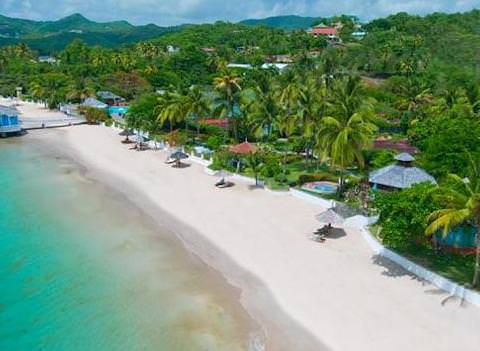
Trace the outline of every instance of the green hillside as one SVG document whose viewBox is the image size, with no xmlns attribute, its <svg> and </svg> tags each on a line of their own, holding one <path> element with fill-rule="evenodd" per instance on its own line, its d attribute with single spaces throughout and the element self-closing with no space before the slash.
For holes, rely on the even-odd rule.
<svg viewBox="0 0 480 351">
<path fill-rule="evenodd" d="M 26 44 L 31 48 L 38 51 L 42 54 L 47 54 L 61 50 L 73 40 L 78 38 L 90 45 L 99 45 L 109 48 L 114 48 L 122 45 L 155 38 L 172 31 L 178 30 L 179 27 L 160 27 L 153 24 L 142 26 L 135 26 L 125 21 L 120 21 L 100 23 L 92 21 L 79 14 L 75 14 L 56 21 L 35 21 L 5 17 L 0 15 L 0 46 L 22 43 Z"/>
<path fill-rule="evenodd" d="M 270 17 L 262 19 L 250 19 L 244 20 L 239 23 L 249 25 L 263 25 L 271 27 L 283 29 L 288 31 L 302 29 L 307 29 L 311 27 L 314 23 L 319 21 L 322 19 L 319 17 L 305 17 L 293 15 L 283 16 Z"/>
</svg>

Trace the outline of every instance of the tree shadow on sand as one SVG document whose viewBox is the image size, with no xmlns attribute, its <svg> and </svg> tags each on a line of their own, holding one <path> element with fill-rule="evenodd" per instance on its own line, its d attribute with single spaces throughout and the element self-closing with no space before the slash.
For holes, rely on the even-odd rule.
<svg viewBox="0 0 480 351">
<path fill-rule="evenodd" d="M 425 281 L 414 274 L 406 270 L 396 263 L 385 257 L 377 254 L 372 257 L 373 263 L 384 268 L 382 275 L 395 278 L 400 277 L 408 276 L 413 280 L 417 280 L 421 282 Z"/>
<path fill-rule="evenodd" d="M 402 277 L 408 276 L 413 280 L 415 280 L 422 284 L 425 287 L 429 287 L 423 293 L 441 298 L 440 303 L 442 306 L 446 306 L 448 304 L 457 304 L 461 307 L 466 307 L 468 304 L 463 297 L 459 297 L 446 291 L 441 289 L 430 283 L 424 279 L 419 277 L 403 268 L 399 265 L 387 258 L 383 256 L 379 255 L 374 255 L 372 258 L 373 263 L 380 266 L 384 268 L 382 275 L 389 277 L 397 278 Z"/>
</svg>

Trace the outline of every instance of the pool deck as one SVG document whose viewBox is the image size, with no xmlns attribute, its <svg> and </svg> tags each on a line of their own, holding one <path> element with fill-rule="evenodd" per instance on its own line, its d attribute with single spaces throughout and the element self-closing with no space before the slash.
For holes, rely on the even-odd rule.
<svg viewBox="0 0 480 351">
<path fill-rule="evenodd" d="M 325 195 L 331 195 L 336 193 L 338 189 L 338 185 L 336 183 L 328 181 L 314 181 L 316 182 L 311 182 L 303 184 L 301 188 L 303 190 L 314 194 Z M 315 187 L 316 185 L 319 186 L 327 186 L 332 189 L 330 190 L 320 190 Z"/>
</svg>

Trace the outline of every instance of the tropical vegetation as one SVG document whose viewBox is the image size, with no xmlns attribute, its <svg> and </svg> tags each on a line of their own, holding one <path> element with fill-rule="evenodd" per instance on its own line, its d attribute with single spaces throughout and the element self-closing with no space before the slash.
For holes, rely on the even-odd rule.
<svg viewBox="0 0 480 351">
<path fill-rule="evenodd" d="M 452 278 L 463 282 L 473 274 L 478 281 L 478 268 L 469 257 L 436 248 L 434 231 L 446 232 L 463 223 L 479 226 L 479 175 L 471 160 L 480 157 L 480 68 L 478 64 L 480 11 L 475 10 L 462 14 L 434 14 L 422 17 L 401 13 L 362 24 L 352 16 L 307 19 L 312 25 L 318 23 L 333 25 L 340 21 L 343 25 L 339 32 L 341 43 L 315 37 L 300 28 L 298 18 L 271 19 L 262 23 L 218 23 L 186 26 L 163 31 L 152 37 L 134 36 L 118 45 L 93 42 L 81 36 L 66 34 L 59 23 L 48 23 L 41 27 L 34 23 L 8 24 L 25 35 L 25 40 L 0 40 L 0 96 L 15 95 L 17 87 L 22 87 L 25 98 L 42 101 L 52 109 L 63 103 L 80 103 L 100 90 L 113 92 L 129 100 L 129 112 L 125 119 L 114 121 L 128 128 L 148 132 L 150 136 L 191 150 L 200 145 L 212 150 L 212 168 L 241 172 L 274 189 L 300 187 L 306 182 L 321 180 L 340 182 L 336 198 L 358 206 L 366 200 L 370 210 L 379 213 L 378 237 L 385 244 Z M 368 171 L 392 163 L 397 144 L 416 151 L 417 164 L 436 177 L 440 186 L 423 184 L 397 192 L 364 195 L 364 184 Z M 28 46 L 36 36 L 54 32 L 68 39 L 62 46 L 54 47 Z M 105 26 L 88 22 L 76 16 L 66 28 L 82 27 L 85 32 L 107 35 Z M 232 155 L 228 147 L 246 141 L 255 142 L 260 149 L 258 153 L 244 156 Z M 93 124 L 109 117 L 98 111 L 86 110 L 85 114 Z M 125 23 L 114 23 L 115 30 L 137 31 Z M 353 30 L 362 30 L 367 33 L 363 41 L 352 37 Z M 284 71 L 263 63 L 289 63 Z M 39 55 L 48 53 L 54 59 L 49 62 L 39 61 Z M 389 147 L 380 146 L 379 141 L 388 141 Z"/>
</svg>

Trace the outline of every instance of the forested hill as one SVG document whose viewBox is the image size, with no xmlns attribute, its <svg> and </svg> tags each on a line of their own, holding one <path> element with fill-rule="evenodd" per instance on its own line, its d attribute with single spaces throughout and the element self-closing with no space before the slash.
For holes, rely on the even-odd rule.
<svg viewBox="0 0 480 351">
<path fill-rule="evenodd" d="M 322 19 L 319 17 L 307 17 L 292 15 L 288 16 L 282 16 L 270 17 L 262 19 L 249 19 L 241 21 L 240 24 L 249 25 L 263 25 L 275 28 L 283 29 L 289 31 L 293 30 L 306 29 L 310 28 L 315 23 L 320 21 Z"/>
<path fill-rule="evenodd" d="M 95 22 L 88 19 L 79 14 L 75 14 L 56 21 L 35 21 L 5 17 L 0 15 L 0 46 L 22 43 L 26 43 L 29 47 L 42 53 L 47 54 L 61 50 L 73 40 L 79 38 L 89 45 L 99 45 L 109 48 L 114 48 L 122 45 L 155 38 L 172 31 L 178 30 L 181 27 L 160 27 L 153 24 L 141 26 L 135 26 L 125 21 L 120 21 L 101 23 Z"/>
<path fill-rule="evenodd" d="M 385 66 L 389 66 L 389 60 L 400 51 L 405 51 L 406 47 L 415 48 L 416 54 L 420 54 L 428 61 L 439 61 L 460 67 L 472 67 L 480 69 L 480 10 L 473 10 L 469 12 L 450 14 L 436 13 L 422 17 L 409 15 L 405 13 L 400 13 L 384 18 L 371 21 L 366 27 L 369 34 L 362 44 L 370 49 L 382 52 Z"/>
</svg>

